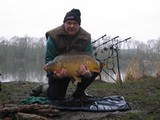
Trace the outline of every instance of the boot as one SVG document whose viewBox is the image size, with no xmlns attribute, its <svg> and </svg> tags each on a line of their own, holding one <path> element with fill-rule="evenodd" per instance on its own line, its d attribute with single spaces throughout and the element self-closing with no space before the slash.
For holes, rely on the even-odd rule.
<svg viewBox="0 0 160 120">
<path fill-rule="evenodd" d="M 39 85 L 33 88 L 30 93 L 30 96 L 35 96 L 36 97 L 41 95 L 39 94 L 44 94 L 43 91 L 44 93 L 44 88 L 45 84 L 40 84 L 42 85 Z"/>
<path fill-rule="evenodd" d="M 75 91 L 72 96 L 74 97 L 72 98 L 79 99 L 92 98 L 94 97 L 91 95 L 89 95 L 85 92 L 84 91 L 80 92 Z"/>
<path fill-rule="evenodd" d="M 85 94 L 85 91 L 89 85 L 93 82 L 98 75 L 97 73 L 92 73 L 92 77 L 90 78 L 82 78 L 81 82 L 77 84 L 77 87 L 75 92 L 74 92 L 72 96 L 77 99 L 82 98 L 94 97 L 90 95 L 89 96 L 86 92 Z"/>
</svg>

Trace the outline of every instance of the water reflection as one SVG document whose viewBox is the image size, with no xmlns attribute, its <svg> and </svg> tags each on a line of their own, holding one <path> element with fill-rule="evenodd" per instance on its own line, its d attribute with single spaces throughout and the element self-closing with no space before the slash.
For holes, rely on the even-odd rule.
<svg viewBox="0 0 160 120">
<path fill-rule="evenodd" d="M 18 61 L 16 62 L 11 62 L 3 64 L 0 65 L 2 76 L 1 80 L 2 82 L 19 81 L 24 81 L 35 82 L 39 82 L 46 83 L 47 82 L 46 73 L 42 68 L 43 67 L 43 63 L 35 63 L 22 61 Z M 116 73 L 115 75 L 112 71 L 108 71 L 106 72 L 110 75 L 107 75 L 103 70 L 101 76 L 103 81 L 108 82 L 115 82 L 113 79 L 115 79 L 116 79 Z M 112 79 L 111 76 L 112 77 L 114 78 Z"/>
<path fill-rule="evenodd" d="M 37 63 L 21 61 L 18 61 L 14 62 L 6 62 L 2 64 L 0 64 L 0 73 L 2 74 L 1 79 L 0 81 L 3 82 L 17 81 L 21 81 L 38 82 L 47 83 L 46 73 L 42 68 L 44 64 L 42 63 L 37 62 Z M 102 71 L 101 76 L 102 80 L 106 82 L 108 82 L 115 83 L 117 78 L 117 74 L 116 75 L 113 71 L 105 69 L 107 71 Z M 155 74 L 155 67 L 150 67 L 150 68 L 142 70 L 140 70 L 144 72 L 143 73 L 152 75 Z M 122 82 L 124 80 L 126 71 L 124 66 L 123 69 L 121 67 L 120 76 L 121 74 L 121 78 Z M 116 74 L 117 72 L 118 73 L 116 69 L 115 67 Z"/>
<path fill-rule="evenodd" d="M 0 65 L 1 70 L 0 70 L 2 74 L 2 82 L 18 81 L 22 81 L 39 82 L 47 82 L 46 79 L 46 74 L 44 70 L 42 69 L 43 65 L 43 63 L 39 64 L 30 62 L 30 63 L 23 61 L 20 61 L 16 62 L 10 62 L 3 64 Z"/>
<path fill-rule="evenodd" d="M 118 72 L 114 73 L 114 72 L 110 70 L 106 70 L 106 68 L 103 72 L 103 69 L 101 73 L 102 79 L 103 81 L 111 83 L 116 83 L 117 81 L 117 77 L 118 73 L 117 75 Z M 120 75 L 122 82 L 124 80 L 125 74 L 124 70 L 122 70 L 120 71 Z"/>
</svg>

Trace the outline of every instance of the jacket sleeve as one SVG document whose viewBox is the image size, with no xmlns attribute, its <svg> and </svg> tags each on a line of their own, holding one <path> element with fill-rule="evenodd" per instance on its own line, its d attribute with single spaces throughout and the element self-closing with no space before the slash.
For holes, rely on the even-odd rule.
<svg viewBox="0 0 160 120">
<path fill-rule="evenodd" d="M 91 41 L 89 41 L 86 47 L 86 51 L 88 54 L 93 55 L 93 47 Z"/>
<path fill-rule="evenodd" d="M 54 42 L 51 37 L 48 37 L 46 45 L 45 59 L 45 64 L 46 64 L 54 59 L 56 55 L 56 47 Z"/>
</svg>

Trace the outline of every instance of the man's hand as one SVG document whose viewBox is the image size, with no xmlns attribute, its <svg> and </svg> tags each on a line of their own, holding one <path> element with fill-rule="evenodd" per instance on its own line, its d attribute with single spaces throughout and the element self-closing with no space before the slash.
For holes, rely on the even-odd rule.
<svg viewBox="0 0 160 120">
<path fill-rule="evenodd" d="M 92 75 L 92 74 L 88 68 L 86 67 L 88 66 L 82 65 L 79 67 L 78 73 L 82 76 L 86 78 L 90 78 Z"/>
<path fill-rule="evenodd" d="M 53 77 L 56 78 L 63 78 L 68 76 L 68 73 L 66 69 L 62 68 L 59 72 L 54 71 L 53 73 Z"/>
</svg>

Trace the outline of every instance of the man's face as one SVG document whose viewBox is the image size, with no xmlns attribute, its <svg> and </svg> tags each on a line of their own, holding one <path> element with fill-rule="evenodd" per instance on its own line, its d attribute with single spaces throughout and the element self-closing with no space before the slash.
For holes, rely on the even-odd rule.
<svg viewBox="0 0 160 120">
<path fill-rule="evenodd" d="M 74 20 L 69 20 L 64 23 L 64 28 L 68 35 L 72 36 L 76 35 L 80 27 L 80 25 L 78 24 L 79 23 Z"/>
</svg>

